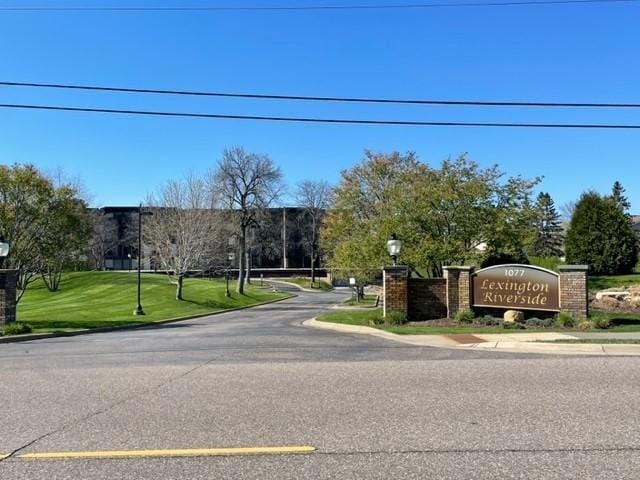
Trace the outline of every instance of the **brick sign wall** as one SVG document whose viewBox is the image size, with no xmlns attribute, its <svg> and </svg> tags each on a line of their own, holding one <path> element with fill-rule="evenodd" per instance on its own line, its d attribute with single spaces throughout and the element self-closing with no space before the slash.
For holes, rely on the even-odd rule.
<svg viewBox="0 0 640 480">
<path fill-rule="evenodd" d="M 416 321 L 447 317 L 446 281 L 444 278 L 422 279 L 414 279 L 410 278 L 408 282 L 409 297 L 408 298 L 408 320 Z"/>
</svg>

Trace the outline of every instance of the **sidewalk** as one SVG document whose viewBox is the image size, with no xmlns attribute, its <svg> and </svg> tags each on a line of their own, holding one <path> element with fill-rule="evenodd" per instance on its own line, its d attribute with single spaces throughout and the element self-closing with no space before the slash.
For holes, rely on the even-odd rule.
<svg viewBox="0 0 640 480">
<path fill-rule="evenodd" d="M 311 319 L 303 322 L 304 326 L 346 333 L 370 335 L 410 345 L 443 348 L 479 350 L 489 351 L 496 350 L 503 352 L 573 355 L 630 356 L 640 356 L 640 344 L 578 344 L 544 343 L 556 340 L 568 340 L 590 338 L 621 338 L 636 339 L 640 338 L 640 333 L 623 333 L 601 332 L 595 333 L 577 332 L 569 334 L 553 332 L 531 333 L 483 334 L 439 335 L 398 335 L 371 327 L 324 322 Z"/>
</svg>

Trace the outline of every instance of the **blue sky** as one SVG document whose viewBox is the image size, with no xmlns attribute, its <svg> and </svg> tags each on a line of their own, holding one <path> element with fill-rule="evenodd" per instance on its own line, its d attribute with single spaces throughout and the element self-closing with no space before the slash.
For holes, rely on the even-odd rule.
<svg viewBox="0 0 640 480">
<path fill-rule="evenodd" d="M 578 102 L 640 102 L 640 37 L 638 30 L 640 3 L 599 4 L 371 11 L 132 13 L 0 13 L 0 80 L 282 94 Z M 293 124 L 0 110 L 0 164 L 31 162 L 46 170 L 61 166 L 69 173 L 80 175 L 94 195 L 95 205 L 136 204 L 165 180 L 212 168 L 225 147 L 237 145 L 270 155 L 282 168 L 290 185 L 306 177 L 338 181 L 340 171 L 358 163 L 365 148 L 377 151 L 412 150 L 430 165 L 463 152 L 486 167 L 498 163 L 509 175 L 545 176 L 541 189 L 550 192 L 559 207 L 590 187 L 606 193 L 616 179 L 625 185 L 634 212 L 640 212 L 640 131 L 504 129 Z M 640 123 L 640 111 L 554 110 L 327 104 L 72 92 L 0 87 L 0 103 L 33 103 L 219 113 L 421 120 L 610 123 Z M 182 2 L 112 1 L 75 2 L 51 0 L 52 5 L 177 5 Z M 0 6 L 44 4 L 40 2 L 0 2 Z M 241 4 L 195 1 L 189 5 Z M 391 0 L 371 0 L 359 3 L 395 3 Z M 268 0 L 269 5 L 289 5 L 293 3 Z"/>
</svg>

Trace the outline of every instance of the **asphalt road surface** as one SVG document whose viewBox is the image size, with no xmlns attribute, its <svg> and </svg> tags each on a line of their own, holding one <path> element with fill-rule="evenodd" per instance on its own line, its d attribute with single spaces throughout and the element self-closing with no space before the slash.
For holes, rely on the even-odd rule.
<svg viewBox="0 0 640 480">
<path fill-rule="evenodd" d="M 554 357 L 414 347 L 366 336 L 346 335 L 303 327 L 300 323 L 341 300 L 345 293 L 301 294 L 295 298 L 270 305 L 153 328 L 0 345 L 0 459 L 0 479 L 206 479 L 227 478 L 260 479 L 344 478 L 525 479 L 640 479 L 640 358 L 608 357 Z M 25 458 L 29 453 L 126 451 L 309 445 L 317 450 L 308 454 L 233 456 L 159 456 L 128 458 Z"/>
</svg>

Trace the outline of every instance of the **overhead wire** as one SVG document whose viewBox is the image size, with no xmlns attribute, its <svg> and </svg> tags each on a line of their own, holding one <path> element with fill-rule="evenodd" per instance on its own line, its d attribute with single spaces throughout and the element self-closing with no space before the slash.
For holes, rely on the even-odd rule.
<svg viewBox="0 0 640 480">
<path fill-rule="evenodd" d="M 149 110 L 136 110 L 50 105 L 20 104 L 0 104 L 0 108 L 11 109 L 57 111 L 114 114 L 149 116 L 242 120 L 308 123 L 341 124 L 364 125 L 427 126 L 460 127 L 499 127 L 532 128 L 611 129 L 640 129 L 640 124 L 604 124 L 554 123 L 522 123 L 500 122 L 470 122 L 436 121 L 390 120 L 337 118 L 303 117 L 222 114 L 214 113 L 153 111 Z"/>
<path fill-rule="evenodd" d="M 608 102 L 558 102 L 526 101 L 465 100 L 388 98 L 358 97 L 324 96 L 314 96 L 282 94 L 265 94 L 234 92 L 220 92 L 166 89 L 138 88 L 106 86 L 24 82 L 6 81 L 0 81 L 0 86 L 15 87 L 42 88 L 127 93 L 172 95 L 183 96 L 196 96 L 269 100 L 307 101 L 314 102 L 401 104 L 426 105 L 457 106 L 498 107 L 536 107 L 559 108 L 640 108 L 640 103 Z"/>
<path fill-rule="evenodd" d="M 4 6 L 0 7 L 0 11 L 11 12 L 208 12 L 221 12 L 264 11 L 272 12 L 301 11 L 362 10 L 398 10 L 415 9 L 477 7 L 522 6 L 537 6 L 571 4 L 598 4 L 635 3 L 639 0 L 527 0 L 519 1 L 507 0 L 497 1 L 461 2 L 456 3 L 440 2 L 435 2 L 395 4 L 357 4 L 266 6 Z"/>
</svg>

